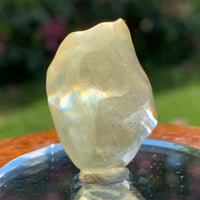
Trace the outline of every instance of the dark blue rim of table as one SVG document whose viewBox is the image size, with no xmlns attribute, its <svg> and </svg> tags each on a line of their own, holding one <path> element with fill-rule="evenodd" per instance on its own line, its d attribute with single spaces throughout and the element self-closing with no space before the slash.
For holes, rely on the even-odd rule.
<svg viewBox="0 0 200 200">
<path fill-rule="evenodd" d="M 5 165 L 1 168 L 0 169 L 0 187 L 7 181 L 12 174 L 16 174 L 16 173 L 28 168 L 46 161 L 49 159 L 47 155 L 50 154 L 57 153 L 57 156 L 65 155 L 65 153 L 61 144 L 53 144 L 51 145 L 31 152 L 18 157 Z M 145 147 L 151 146 L 156 148 L 161 148 L 178 151 L 187 153 L 191 154 L 200 158 L 200 150 L 184 145 L 177 143 L 159 140 L 153 139 L 145 139 L 143 143 L 142 147 L 147 146 Z M 34 162 L 31 161 L 35 160 L 34 161 Z"/>
</svg>

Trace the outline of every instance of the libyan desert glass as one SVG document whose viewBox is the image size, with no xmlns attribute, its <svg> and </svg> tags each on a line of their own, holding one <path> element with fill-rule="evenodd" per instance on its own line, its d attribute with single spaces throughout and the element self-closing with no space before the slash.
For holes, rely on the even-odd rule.
<svg viewBox="0 0 200 200">
<path fill-rule="evenodd" d="M 136 55 L 128 28 L 122 19 L 116 20 L 118 21 L 101 23 L 88 30 L 76 32 L 69 34 L 61 44 L 47 72 L 47 87 L 48 101 L 56 130 L 63 146 L 73 163 L 82 170 L 92 172 L 101 170 L 102 171 L 114 168 L 119 168 L 123 167 L 129 163 L 135 155 L 144 139 L 148 136 L 157 124 L 155 107 L 151 87 L 148 78 L 140 65 Z"/>
</svg>

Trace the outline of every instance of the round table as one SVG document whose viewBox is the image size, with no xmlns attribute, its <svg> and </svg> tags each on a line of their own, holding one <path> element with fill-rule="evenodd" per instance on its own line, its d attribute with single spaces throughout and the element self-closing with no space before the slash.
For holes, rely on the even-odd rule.
<svg viewBox="0 0 200 200">
<path fill-rule="evenodd" d="M 37 132 L 21 136 L 9 138 L 8 139 L 0 140 L 0 167 L 1 167 L 6 164 L 6 163 L 19 156 L 25 154 L 29 152 L 52 144 L 59 143 L 59 139 L 58 138 L 55 130 L 49 130 L 45 131 Z M 187 145 L 195 148 L 200 149 L 200 128 L 198 127 L 183 126 L 167 124 L 158 124 L 158 125 L 154 130 L 149 136 L 148 138 L 163 140 L 175 142 Z"/>
</svg>

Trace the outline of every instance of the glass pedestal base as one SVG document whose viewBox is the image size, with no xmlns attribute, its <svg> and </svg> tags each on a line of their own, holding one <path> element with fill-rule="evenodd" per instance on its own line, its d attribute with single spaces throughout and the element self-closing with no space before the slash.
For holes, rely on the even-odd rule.
<svg viewBox="0 0 200 200">
<path fill-rule="evenodd" d="M 186 199 L 195 200 L 199 199 L 200 195 L 200 191 L 199 187 L 200 183 L 200 151 L 187 146 L 158 140 L 146 139 L 140 149 L 136 156 L 127 167 L 130 171 L 132 175 L 131 179 L 131 183 L 142 195 L 145 199 L 164 200 L 169 200 L 173 199 L 180 200 Z M 0 169 L 0 199 L 5 200 L 72 200 L 82 185 L 78 181 L 78 175 L 79 171 L 73 164 L 67 156 L 60 143 L 30 153 L 22 156 L 12 161 Z"/>
</svg>

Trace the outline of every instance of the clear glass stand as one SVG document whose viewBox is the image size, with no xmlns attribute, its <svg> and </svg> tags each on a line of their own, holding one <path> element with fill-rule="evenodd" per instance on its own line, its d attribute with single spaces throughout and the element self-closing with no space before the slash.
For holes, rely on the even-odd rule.
<svg viewBox="0 0 200 200">
<path fill-rule="evenodd" d="M 200 151 L 187 146 L 158 140 L 146 139 L 140 149 L 140 150 L 136 156 L 127 167 L 130 171 L 132 175 L 130 182 L 135 192 L 139 191 L 142 196 L 146 199 L 163 200 L 169 200 L 173 199 L 180 200 L 186 199 L 193 200 L 199 199 L 200 195 L 200 191 L 199 187 L 200 183 Z M 0 169 L 0 200 L 73 200 L 82 186 L 78 179 L 79 170 L 75 167 L 67 156 L 60 143 L 23 155 L 12 161 Z"/>
</svg>

